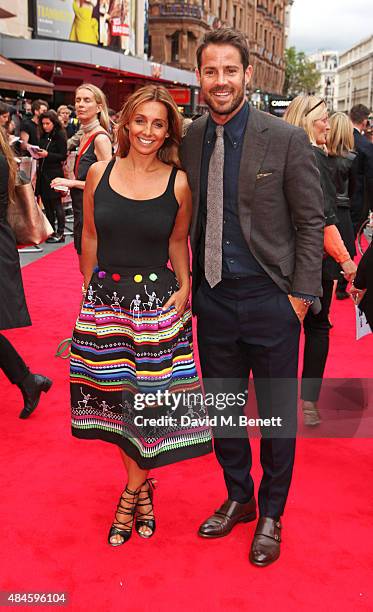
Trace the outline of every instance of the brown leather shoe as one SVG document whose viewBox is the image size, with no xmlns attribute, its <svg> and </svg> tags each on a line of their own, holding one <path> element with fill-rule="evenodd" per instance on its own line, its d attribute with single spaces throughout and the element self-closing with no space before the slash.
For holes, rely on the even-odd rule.
<svg viewBox="0 0 373 612">
<path fill-rule="evenodd" d="M 256 519 L 256 502 L 253 496 L 250 501 L 246 503 L 240 503 L 229 499 L 225 501 L 221 507 L 200 526 L 198 533 L 199 536 L 206 538 L 214 538 L 223 537 L 229 534 L 233 528 L 237 523 L 241 523 L 253 521 Z"/>
<path fill-rule="evenodd" d="M 275 519 L 266 517 L 260 517 L 256 529 L 249 556 L 251 563 L 257 566 L 264 567 L 272 563 L 278 559 L 280 555 L 281 529 L 282 527 L 280 521 L 276 521 Z"/>
</svg>

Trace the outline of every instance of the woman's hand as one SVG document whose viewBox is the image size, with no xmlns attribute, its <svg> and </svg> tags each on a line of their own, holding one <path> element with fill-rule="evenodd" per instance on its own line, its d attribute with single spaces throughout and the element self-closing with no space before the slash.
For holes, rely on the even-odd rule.
<svg viewBox="0 0 373 612">
<path fill-rule="evenodd" d="M 188 301 L 190 290 L 189 286 L 187 287 L 181 287 L 178 291 L 174 292 L 167 302 L 162 308 L 162 310 L 166 310 L 172 306 L 174 306 L 177 313 L 180 317 L 184 313 L 186 305 Z"/>
<path fill-rule="evenodd" d="M 61 187 L 66 187 L 70 189 L 74 187 L 75 183 L 74 179 L 69 179 L 61 177 L 56 177 L 51 181 L 50 186 L 53 188 L 63 186 Z"/>
<path fill-rule="evenodd" d="M 353 281 L 356 275 L 357 267 L 353 260 L 350 259 L 340 264 L 342 268 L 344 277 L 345 277 L 346 281 L 350 282 Z"/>
<path fill-rule="evenodd" d="M 349 290 L 350 295 L 356 305 L 359 305 L 366 292 L 366 289 L 359 289 L 352 284 Z"/>
<path fill-rule="evenodd" d="M 39 158 L 46 158 L 48 155 L 48 151 L 43 149 L 37 152 Z"/>
</svg>

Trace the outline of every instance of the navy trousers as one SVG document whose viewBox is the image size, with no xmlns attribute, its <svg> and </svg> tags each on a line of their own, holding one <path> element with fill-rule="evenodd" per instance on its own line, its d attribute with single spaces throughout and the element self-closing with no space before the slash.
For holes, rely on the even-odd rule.
<svg viewBox="0 0 373 612">
<path fill-rule="evenodd" d="M 291 481 L 295 451 L 297 400 L 297 376 L 300 324 L 286 294 L 269 282 L 267 287 L 255 288 L 255 283 L 246 279 L 224 279 L 212 290 L 204 280 L 194 296 L 193 309 L 197 317 L 199 354 L 206 393 L 229 392 L 241 393 L 247 391 L 249 375 L 253 373 L 259 417 L 281 416 L 283 429 L 262 431 L 260 458 L 263 471 L 258 497 L 260 515 L 278 519 L 283 513 Z M 244 504 L 254 495 L 254 483 L 251 475 L 252 457 L 247 428 L 241 427 L 230 431 L 219 428 L 214 433 L 214 447 L 216 456 L 223 470 L 229 498 Z M 244 408 L 240 402 L 229 410 L 236 417 L 244 414 Z"/>
</svg>

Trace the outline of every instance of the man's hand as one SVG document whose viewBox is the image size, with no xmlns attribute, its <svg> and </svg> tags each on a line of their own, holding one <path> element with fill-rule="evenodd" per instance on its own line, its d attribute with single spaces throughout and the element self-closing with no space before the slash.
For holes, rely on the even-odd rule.
<svg viewBox="0 0 373 612">
<path fill-rule="evenodd" d="M 307 313 L 309 307 L 301 298 L 295 297 L 289 294 L 288 293 L 288 297 L 292 307 L 300 322 L 302 324 L 305 317 Z"/>
</svg>

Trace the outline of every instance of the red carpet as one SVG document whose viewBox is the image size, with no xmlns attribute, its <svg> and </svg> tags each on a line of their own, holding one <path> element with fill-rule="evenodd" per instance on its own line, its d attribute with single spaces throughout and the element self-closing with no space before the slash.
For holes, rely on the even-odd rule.
<svg viewBox="0 0 373 612">
<path fill-rule="evenodd" d="M 129 543 L 117 549 L 110 548 L 105 540 L 124 481 L 118 450 L 104 443 L 74 440 L 70 434 L 68 376 L 68 363 L 53 357 L 58 341 L 70 334 L 79 305 L 81 280 L 73 248 L 68 246 L 24 268 L 24 282 L 34 327 L 7 333 L 33 370 L 53 377 L 54 385 L 30 420 L 22 421 L 17 418 L 21 407 L 20 393 L 0 374 L 0 398 L 3 427 L 1 450 L 2 495 L 1 590 L 23 592 L 69 592 L 71 610 L 116 611 L 129 610 L 158 611 L 285 610 L 351 611 L 373 609 L 373 548 L 372 441 L 363 439 L 299 440 L 295 472 L 284 521 L 284 538 L 280 561 L 265 570 L 253 567 L 246 561 L 255 523 L 237 527 L 230 536 L 214 542 L 197 539 L 196 527 L 223 499 L 225 493 L 221 475 L 213 456 L 159 469 L 155 475 L 159 481 L 156 497 L 157 532 L 152 540 L 141 540 L 135 532 Z M 327 374 L 334 377 L 372 376 L 373 336 L 355 342 L 352 303 L 336 302 L 332 312 L 333 327 Z M 258 443 L 254 440 L 254 478 L 259 482 Z"/>
</svg>

